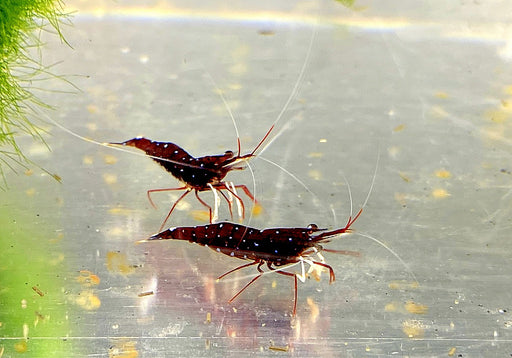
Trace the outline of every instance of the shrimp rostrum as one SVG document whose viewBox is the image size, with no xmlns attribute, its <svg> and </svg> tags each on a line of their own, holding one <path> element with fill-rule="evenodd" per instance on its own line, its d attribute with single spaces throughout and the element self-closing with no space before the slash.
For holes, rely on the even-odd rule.
<svg viewBox="0 0 512 358">
<path fill-rule="evenodd" d="M 154 235 L 142 242 L 161 240 L 184 240 L 208 247 L 219 253 L 245 260 L 250 262 L 235 268 L 218 277 L 219 280 L 236 271 L 251 266 L 256 266 L 258 274 L 230 299 L 230 303 L 234 300 L 253 283 L 263 275 L 264 271 L 262 268 L 265 264 L 268 270 L 294 278 L 294 296 L 293 313 L 295 317 L 297 304 L 297 289 L 298 279 L 304 282 L 307 275 L 319 266 L 329 271 L 330 283 L 334 282 L 335 278 L 334 270 L 325 261 L 321 253 L 323 251 L 359 256 L 359 252 L 340 250 L 323 249 L 322 244 L 328 242 L 334 237 L 351 231 L 350 227 L 362 213 L 362 208 L 354 218 L 350 218 L 345 227 L 330 231 L 318 228 L 314 223 L 304 228 L 285 228 L 257 229 L 227 222 L 222 222 L 208 225 L 189 227 L 178 227 L 169 229 Z M 300 274 L 283 271 L 286 267 L 293 264 L 299 264 L 301 268 Z M 309 269 L 306 273 L 305 264 L 310 264 Z"/>
</svg>

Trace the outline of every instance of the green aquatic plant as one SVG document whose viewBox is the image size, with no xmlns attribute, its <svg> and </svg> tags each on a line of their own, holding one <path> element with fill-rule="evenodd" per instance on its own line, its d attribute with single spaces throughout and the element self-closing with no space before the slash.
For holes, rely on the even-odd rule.
<svg viewBox="0 0 512 358">
<path fill-rule="evenodd" d="M 6 188 L 5 167 L 15 171 L 17 167 L 27 168 L 34 163 L 24 155 L 17 141 L 17 137 L 24 134 L 44 143 L 41 128 L 33 122 L 38 116 L 35 108 L 49 107 L 35 96 L 32 89 L 35 82 L 52 76 L 49 68 L 44 66 L 40 60 L 40 51 L 43 45 L 41 38 L 43 32 L 54 32 L 65 43 L 59 26 L 69 16 L 63 12 L 63 3 L 59 0 L 0 0 L 0 177 L 0 189 Z M 39 52 L 39 56 L 34 55 Z"/>
</svg>

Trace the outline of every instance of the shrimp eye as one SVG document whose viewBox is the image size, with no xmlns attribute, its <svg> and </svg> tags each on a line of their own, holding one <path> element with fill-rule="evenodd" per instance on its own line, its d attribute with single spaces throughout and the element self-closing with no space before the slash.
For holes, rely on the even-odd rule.
<svg viewBox="0 0 512 358">
<path fill-rule="evenodd" d="M 318 230 L 318 226 L 315 224 L 309 224 L 311 225 L 307 225 L 309 226 L 307 227 L 309 231 L 316 231 Z"/>
<path fill-rule="evenodd" d="M 230 158 L 234 156 L 234 152 L 230 150 L 226 151 L 224 155 L 230 157 Z"/>
</svg>

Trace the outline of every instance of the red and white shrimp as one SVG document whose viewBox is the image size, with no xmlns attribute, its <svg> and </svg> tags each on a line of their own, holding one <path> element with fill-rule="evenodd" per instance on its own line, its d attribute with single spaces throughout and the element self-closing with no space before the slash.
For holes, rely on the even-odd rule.
<svg viewBox="0 0 512 358">
<path fill-rule="evenodd" d="M 349 218 L 345 227 L 329 231 L 325 229 L 319 229 L 317 225 L 313 224 L 303 228 L 274 228 L 262 230 L 242 225 L 224 222 L 192 227 L 177 227 L 168 229 L 139 242 L 146 242 L 162 240 L 184 240 L 201 245 L 228 256 L 250 261 L 252 262 L 237 267 L 219 276 L 219 280 L 236 271 L 250 266 L 257 265 L 258 274 L 229 300 L 230 304 L 234 300 L 253 283 L 263 275 L 262 266 L 266 265 L 269 270 L 294 278 L 294 293 L 293 316 L 296 315 L 298 288 L 298 279 L 304 282 L 306 277 L 305 263 L 310 265 L 309 274 L 316 264 L 329 270 L 330 283 L 334 282 L 335 278 L 334 270 L 325 261 L 321 251 L 341 253 L 348 255 L 359 256 L 359 252 L 324 249 L 321 244 L 329 242 L 335 236 L 351 232 L 350 226 L 359 218 L 362 212 L 362 208 L 354 218 Z M 297 263 L 301 264 L 301 273 L 297 274 L 281 270 L 285 267 Z"/>
<path fill-rule="evenodd" d="M 267 148 L 280 133 L 270 136 L 275 126 L 279 122 L 298 91 L 299 86 L 303 79 L 312 49 L 316 32 L 316 28 L 312 34 L 309 46 L 297 80 L 285 104 L 275 120 L 261 140 L 251 152 L 245 155 L 241 154 L 241 147 L 238 128 L 231 110 L 222 92 L 217 91 L 221 98 L 233 123 L 236 132 L 238 149 L 237 154 L 232 151 L 227 151 L 223 154 L 194 157 L 175 143 L 155 141 L 142 137 L 133 138 L 122 142 L 112 143 L 100 143 L 76 134 L 50 118 L 48 119 L 62 129 L 76 137 L 93 143 L 116 148 L 122 150 L 119 146 L 130 146 L 144 151 L 146 156 L 150 157 L 184 185 L 172 188 L 150 189 L 146 193 L 151 204 L 156 207 L 150 195 L 156 192 L 185 190 L 183 194 L 174 202 L 160 227 L 161 231 L 180 201 L 193 191 L 197 199 L 209 212 L 210 224 L 218 221 L 218 212 L 222 196 L 228 203 L 230 214 L 233 219 L 233 201 L 235 201 L 238 209 L 238 215 L 242 220 L 245 216 L 245 204 L 236 189 L 241 189 L 256 205 L 256 198 L 245 184 L 237 184 L 224 178 L 233 170 L 242 170 L 247 167 L 249 161 Z M 214 205 L 210 205 L 199 197 L 199 192 L 212 191 L 215 199 Z M 206 71 L 207 75 L 214 86 L 218 88 L 212 76 Z M 284 170 L 302 185 L 305 185 L 290 172 Z"/>
</svg>

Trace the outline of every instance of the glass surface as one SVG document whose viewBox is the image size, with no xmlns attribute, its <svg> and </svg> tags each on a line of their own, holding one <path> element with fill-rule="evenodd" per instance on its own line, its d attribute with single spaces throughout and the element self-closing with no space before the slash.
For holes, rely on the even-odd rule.
<svg viewBox="0 0 512 358">
<path fill-rule="evenodd" d="M 361 217 L 353 224 L 354 234 L 334 238 L 325 248 L 358 251 L 361 257 L 326 252 L 323 256 L 336 273 L 336 281 L 329 286 L 327 272 L 299 283 L 297 316 L 293 320 L 293 280 L 279 274 L 265 274 L 229 305 L 228 300 L 258 273 L 253 265 L 216 282 L 217 277 L 245 262 L 187 242 L 169 241 L 135 244 L 155 233 L 180 192 L 153 193 L 156 209 L 148 202 L 147 189 L 180 187 L 177 180 L 137 149 L 123 152 L 76 138 L 47 120 L 49 152 L 26 137 L 23 148 L 33 160 L 62 178 L 61 184 L 35 169 L 31 175 L 9 175 L 9 190 L 2 193 L 2 243 L 6 258 L 0 272 L 13 272 L 1 289 L 10 290 L 9 301 L 0 304 L 5 319 L 0 324 L 0 346 L 6 357 L 27 346 L 26 356 L 116 357 L 225 356 L 438 356 L 507 356 L 512 353 L 511 260 L 511 127 L 512 79 L 510 43 L 506 42 L 511 7 L 507 2 L 488 4 L 461 2 L 449 9 L 442 1 L 389 10 L 374 2 L 358 2 L 350 9 L 335 1 L 295 3 L 219 3 L 206 9 L 195 3 L 102 4 L 78 3 L 73 27 L 63 28 L 72 49 L 52 39 L 43 54 L 48 63 L 63 61 L 54 69 L 69 76 L 80 92 L 56 80 L 41 96 L 58 109 L 48 113 L 54 120 L 75 133 L 98 142 L 119 142 L 138 136 L 176 143 L 195 156 L 237 151 L 237 136 L 221 92 L 235 118 L 243 153 L 250 153 L 274 123 L 273 135 L 279 134 L 259 157 L 250 160 L 251 170 L 228 173 L 227 180 L 247 185 L 261 205 L 261 211 L 241 192 L 248 213 L 242 223 L 255 228 L 304 227 L 314 222 L 321 228 L 341 228 L 369 197 Z M 203 225 L 209 220 L 205 209 L 192 194 L 181 202 L 165 227 Z M 221 200 L 220 220 L 231 220 L 226 202 Z M 200 197 L 213 206 L 214 196 L 205 191 Z M 300 273 L 300 264 L 288 270 Z M 279 115 L 291 95 L 290 105 Z"/>
</svg>

